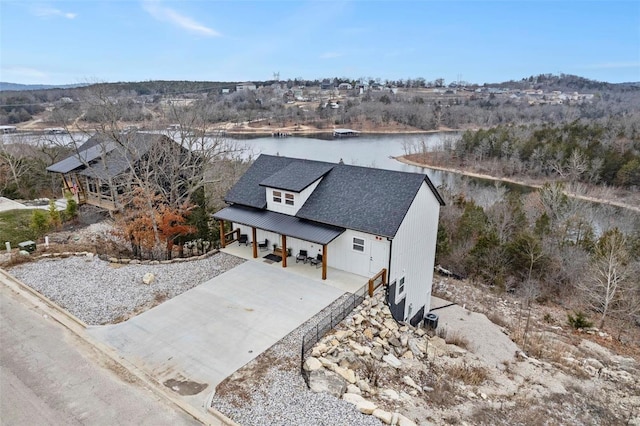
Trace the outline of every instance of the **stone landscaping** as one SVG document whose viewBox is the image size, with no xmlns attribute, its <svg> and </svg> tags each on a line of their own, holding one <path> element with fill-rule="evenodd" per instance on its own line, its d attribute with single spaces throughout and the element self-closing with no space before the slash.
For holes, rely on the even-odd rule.
<svg viewBox="0 0 640 426">
<path fill-rule="evenodd" d="M 455 423 L 488 424 L 530 424 L 533 418 L 544 414 L 552 424 L 627 424 L 640 425 L 640 366 L 634 358 L 617 355 L 594 341 L 583 338 L 574 343 L 562 336 L 563 327 L 557 327 L 556 333 L 536 329 L 530 332 L 527 354 L 511 341 L 511 346 L 497 343 L 511 332 L 489 322 L 484 315 L 467 311 L 458 305 L 442 309 L 440 326 L 436 332 L 398 323 L 393 320 L 381 294 L 367 299 L 346 319 L 317 343 L 302 366 L 310 390 L 332 395 L 353 405 L 356 410 L 391 425 L 422 425 Z M 584 335 L 607 339 L 612 338 L 600 330 L 585 330 Z M 463 339 L 464 332 L 480 324 L 487 329 Z M 447 319 L 443 327 L 442 315 Z"/>
<path fill-rule="evenodd" d="M 362 413 L 374 416 L 385 424 L 396 425 L 413 425 L 417 424 L 402 413 L 403 405 L 415 405 L 423 394 L 434 391 L 432 387 L 415 383 L 427 361 L 436 357 L 448 356 L 454 358 L 464 355 L 467 351 L 436 336 L 428 336 L 424 329 L 399 324 L 393 319 L 389 310 L 382 300 L 383 295 L 367 299 L 355 310 L 356 314 L 344 322 L 343 327 L 327 335 L 316 344 L 303 366 L 310 389 L 316 392 L 326 392 L 353 404 Z"/>
</svg>

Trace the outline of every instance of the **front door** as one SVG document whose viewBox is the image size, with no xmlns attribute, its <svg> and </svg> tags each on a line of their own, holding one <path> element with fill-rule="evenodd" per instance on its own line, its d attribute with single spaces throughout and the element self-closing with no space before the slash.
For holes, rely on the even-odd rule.
<svg viewBox="0 0 640 426">
<path fill-rule="evenodd" d="M 370 245 L 370 260 L 369 271 L 372 275 L 377 273 L 384 268 L 388 268 L 388 261 L 387 244 L 385 241 L 381 241 L 371 240 Z"/>
</svg>

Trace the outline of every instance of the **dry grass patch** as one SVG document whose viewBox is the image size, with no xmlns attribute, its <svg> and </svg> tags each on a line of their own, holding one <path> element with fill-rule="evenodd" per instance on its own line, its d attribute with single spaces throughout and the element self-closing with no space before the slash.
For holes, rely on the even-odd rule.
<svg viewBox="0 0 640 426">
<path fill-rule="evenodd" d="M 465 362 L 463 363 L 452 366 L 447 369 L 447 373 L 451 378 L 462 381 L 464 384 L 476 386 L 480 385 L 489 379 L 489 372 L 487 368 L 480 366 L 470 365 Z"/>
<path fill-rule="evenodd" d="M 501 327 L 505 328 L 509 328 L 510 324 L 509 321 L 500 314 L 494 311 L 487 313 L 486 316 L 491 322 Z"/>
<path fill-rule="evenodd" d="M 468 350 L 470 350 L 470 343 L 468 339 L 463 336 L 463 335 L 456 331 L 452 332 L 448 331 L 445 327 L 441 328 L 438 328 L 437 333 L 438 337 L 444 339 L 447 344 L 452 344 Z"/>
</svg>

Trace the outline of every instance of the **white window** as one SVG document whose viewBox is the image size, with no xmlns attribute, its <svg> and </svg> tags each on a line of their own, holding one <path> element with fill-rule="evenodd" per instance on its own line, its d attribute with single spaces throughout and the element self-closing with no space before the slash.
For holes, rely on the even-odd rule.
<svg viewBox="0 0 640 426">
<path fill-rule="evenodd" d="M 293 206 L 294 204 L 294 195 L 289 193 L 285 193 L 285 203 L 288 205 Z"/>
<path fill-rule="evenodd" d="M 282 201 L 282 195 L 280 191 L 273 191 L 273 201 L 277 203 L 281 203 Z"/>
<path fill-rule="evenodd" d="M 363 252 L 365 251 L 365 240 L 361 238 L 354 237 L 353 240 L 353 244 L 352 246 L 354 251 Z"/>
<path fill-rule="evenodd" d="M 397 291 L 398 297 L 399 298 L 404 294 L 405 290 L 405 277 L 403 276 L 399 278 L 398 283 Z"/>
</svg>

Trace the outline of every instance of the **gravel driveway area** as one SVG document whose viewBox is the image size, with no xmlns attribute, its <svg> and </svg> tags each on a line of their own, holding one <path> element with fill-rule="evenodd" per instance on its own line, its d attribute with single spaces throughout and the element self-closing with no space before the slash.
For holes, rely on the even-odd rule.
<svg viewBox="0 0 640 426">
<path fill-rule="evenodd" d="M 311 426 L 333 426 L 338 425 L 361 426 L 378 426 L 383 424 L 373 416 L 361 414 L 352 404 L 325 393 L 315 393 L 308 388 L 300 370 L 302 340 L 305 333 L 314 327 L 334 309 L 340 306 L 349 295 L 345 294 L 293 331 L 255 359 L 237 371 L 217 387 L 212 406 L 243 426 L 284 425 Z"/>
<path fill-rule="evenodd" d="M 244 262 L 242 259 L 223 253 L 217 253 L 209 258 L 170 264 L 149 265 L 113 264 L 95 257 L 50 258 L 20 265 L 9 269 L 11 274 L 65 309 L 89 325 L 97 325 L 108 324 L 124 320 L 164 301 L 174 297 Z M 143 284 L 143 277 L 147 272 L 155 275 L 154 281 L 149 285 Z"/>
</svg>

